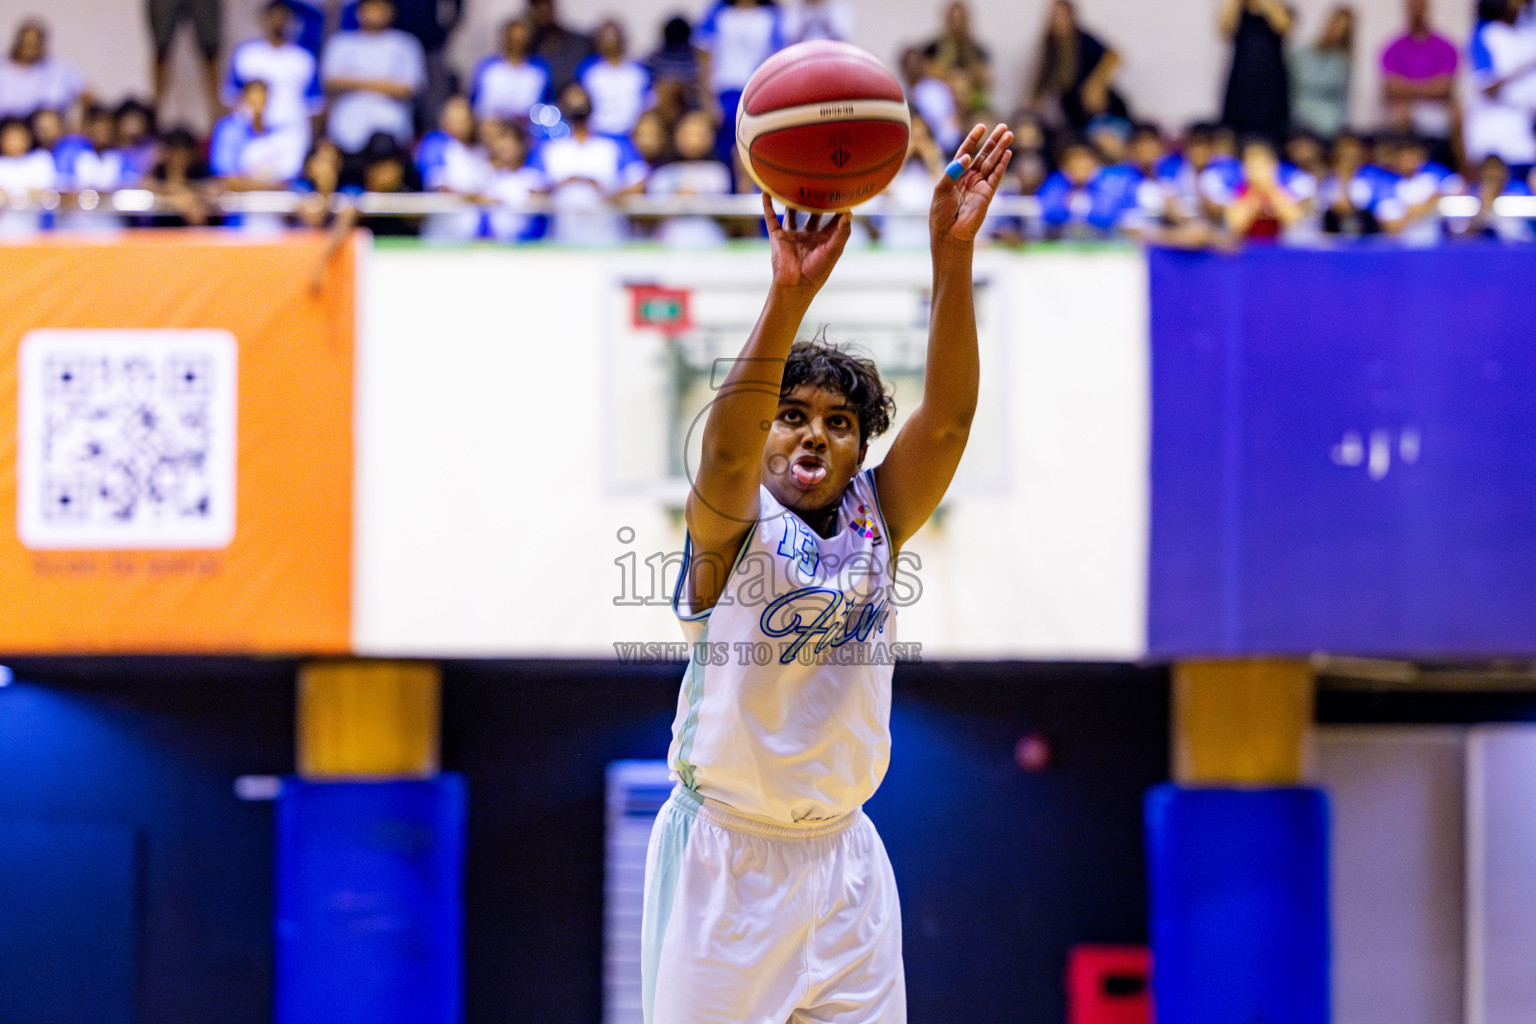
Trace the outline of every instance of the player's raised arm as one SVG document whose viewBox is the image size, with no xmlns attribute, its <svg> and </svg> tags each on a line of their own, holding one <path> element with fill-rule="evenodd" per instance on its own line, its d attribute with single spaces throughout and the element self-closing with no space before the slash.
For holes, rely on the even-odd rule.
<svg viewBox="0 0 1536 1024">
<path fill-rule="evenodd" d="M 850 236 L 851 218 L 845 213 L 831 217 L 813 216 L 799 228 L 792 210 L 781 224 L 765 194 L 763 202 L 770 241 L 773 278 L 763 310 L 741 354 L 730 367 L 705 420 L 700 461 L 685 508 L 692 552 L 689 585 L 693 613 L 713 607 L 742 543 L 758 515 L 763 455 L 769 429 L 777 412 L 785 362 L 807 308 L 828 277 Z"/>
<path fill-rule="evenodd" d="M 971 272 L 975 239 L 1011 159 L 1012 132 L 1000 123 L 984 140 L 985 128 L 977 124 L 962 143 L 954 161 L 937 185 L 929 213 L 933 272 L 930 332 L 922 400 L 897 435 L 885 460 L 875 470 L 876 483 L 893 550 L 899 549 L 932 515 L 950 484 L 965 449 L 979 391 L 979 358 Z"/>
</svg>

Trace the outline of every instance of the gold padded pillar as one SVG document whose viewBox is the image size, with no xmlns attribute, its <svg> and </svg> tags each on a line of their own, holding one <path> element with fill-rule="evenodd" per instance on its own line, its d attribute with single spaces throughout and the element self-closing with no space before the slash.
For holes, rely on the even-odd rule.
<svg viewBox="0 0 1536 1024">
<path fill-rule="evenodd" d="M 1173 781 L 1186 786 L 1292 786 L 1302 781 L 1306 737 L 1314 711 L 1314 671 L 1307 662 L 1287 660 L 1184 661 L 1175 665 L 1173 675 Z"/>
<path fill-rule="evenodd" d="M 440 668 L 433 663 L 360 660 L 313 662 L 300 667 L 297 696 L 297 771 L 303 778 L 315 780 L 405 778 L 429 778 L 439 771 L 440 701 Z"/>
</svg>

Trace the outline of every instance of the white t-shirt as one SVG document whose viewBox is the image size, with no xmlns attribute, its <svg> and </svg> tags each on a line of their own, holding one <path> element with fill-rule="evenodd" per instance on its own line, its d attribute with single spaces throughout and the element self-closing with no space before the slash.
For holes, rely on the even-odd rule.
<svg viewBox="0 0 1536 1024">
<path fill-rule="evenodd" d="M 591 102 L 590 126 L 592 131 L 609 135 L 629 135 L 644 110 L 651 83 L 650 73 L 636 61 L 624 61 L 615 65 L 598 56 L 584 63 L 577 71 L 577 78 L 586 90 Z"/>
<path fill-rule="evenodd" d="M 1412 207 L 1417 206 L 1432 198 L 1461 194 L 1466 185 L 1460 177 L 1436 165 L 1429 165 L 1411 177 L 1395 179 L 1383 189 L 1383 194 L 1378 197 L 1375 213 L 1381 221 L 1397 220 L 1405 216 Z M 1403 228 L 1398 237 L 1402 244 L 1413 246 L 1432 246 L 1440 241 L 1442 233 L 1442 219 L 1437 208 L 1431 208 L 1426 214 Z"/>
<path fill-rule="evenodd" d="M 28 117 L 38 109 L 53 109 L 62 111 L 68 108 L 85 89 L 86 83 L 81 73 L 72 66 L 55 58 L 48 58 L 31 65 L 21 65 L 8 60 L 0 63 L 0 116 Z"/>
<path fill-rule="evenodd" d="M 334 79 L 368 79 L 393 81 L 418 93 L 425 85 L 424 58 L 420 42 L 405 32 L 390 29 L 376 33 L 356 31 L 338 33 L 326 44 L 321 61 L 322 78 L 328 82 Z M 330 137 L 346 152 L 361 150 L 374 132 L 385 132 L 406 143 L 412 136 L 412 107 L 409 100 L 398 100 L 367 89 L 342 93 L 334 100 L 328 119 Z"/>
<path fill-rule="evenodd" d="M 1489 155 L 1498 155 L 1508 164 L 1528 164 L 1536 162 L 1536 136 L 1533 132 L 1533 113 L 1536 109 L 1536 74 L 1528 73 L 1508 82 L 1492 98 L 1483 92 L 1485 86 L 1536 60 L 1536 34 L 1523 28 L 1490 21 L 1479 27 L 1471 44 L 1473 75 L 1464 128 L 1468 162 L 1477 162 Z"/>
<path fill-rule="evenodd" d="M 610 196 L 645 180 L 650 170 L 629 142 L 593 133 L 583 143 L 574 136 L 548 142 L 534 151 L 529 164 L 544 175 L 551 189 L 551 202 L 555 212 L 551 236 L 553 241 L 577 245 L 614 245 L 623 241 L 626 233 L 623 218 L 609 205 Z"/>
<path fill-rule="evenodd" d="M 783 45 L 778 8 L 771 7 L 739 8 L 722 3 L 715 6 L 695 30 L 694 45 L 711 54 L 711 86 L 717 93 L 742 90 L 756 68 Z"/>
<path fill-rule="evenodd" d="M 268 100 L 264 115 L 265 122 L 275 127 L 303 126 L 307 132 L 310 117 L 323 109 L 323 94 L 320 85 L 316 60 L 309 51 L 293 43 L 274 47 L 265 37 L 242 42 L 232 51 L 224 92 L 225 103 L 232 107 L 238 102 L 241 91 L 247 82 L 262 81 L 268 85 Z"/>
<path fill-rule="evenodd" d="M 871 469 L 857 475 L 839 505 L 836 534 L 823 539 L 761 487 L 759 520 L 746 539 L 719 601 L 710 611 L 689 614 L 687 549 L 673 603 L 693 652 L 683 680 L 668 758 L 675 780 L 748 816 L 791 824 L 837 818 L 858 809 L 878 788 L 889 762 L 892 657 L 896 652 L 896 584 L 886 526 L 878 507 Z"/>
<path fill-rule="evenodd" d="M 491 181 L 491 167 L 485 153 L 478 147 L 467 146 L 456 138 L 449 138 L 443 145 L 439 161 L 423 173 L 423 187 L 429 191 L 445 190 L 462 196 L 476 197 L 486 195 Z M 422 238 L 440 241 L 466 241 L 477 237 L 482 217 L 479 210 L 466 210 L 456 212 L 434 214 L 428 218 L 421 231 Z"/>
<path fill-rule="evenodd" d="M 730 195 L 732 190 L 729 168 L 718 160 L 677 161 L 657 168 L 647 181 L 646 191 L 653 195 Z M 689 249 L 714 247 L 724 243 L 728 238 L 716 219 L 706 216 L 679 216 L 665 219 L 656 231 L 655 240 L 670 247 Z"/>
<path fill-rule="evenodd" d="M 532 58 L 518 66 L 510 63 L 503 57 L 494 55 L 482 61 L 473 75 L 472 102 L 476 118 L 526 119 L 534 105 L 545 100 L 550 78 L 549 66 L 540 58 Z"/>
<path fill-rule="evenodd" d="M 46 151 L 35 150 L 21 157 L 0 157 L 0 190 L 9 202 L 22 203 L 30 201 L 34 192 L 46 191 L 57 187 L 57 174 L 53 158 Z M 22 237 L 35 234 L 41 226 L 41 211 L 7 210 L 0 211 L 0 237 Z"/>
<path fill-rule="evenodd" d="M 931 134 L 941 151 L 947 156 L 951 155 L 958 146 L 963 134 L 954 93 L 948 85 L 936 78 L 926 77 L 912 87 L 910 101 L 927 123 Z"/>
<path fill-rule="evenodd" d="M 844 0 L 825 0 L 819 3 L 807 3 L 803 1 L 784 7 L 782 29 L 784 42 L 788 44 L 816 40 L 852 41 L 855 29 L 855 18 L 852 6 Z"/>
<path fill-rule="evenodd" d="M 502 204 L 489 209 L 486 219 L 486 232 L 491 238 L 504 242 L 517 242 L 528 239 L 533 220 L 531 216 L 521 211 L 535 193 L 543 189 L 546 184 L 543 174 L 531 167 L 525 166 L 515 170 L 493 169 L 486 194 Z"/>
<path fill-rule="evenodd" d="M 60 173 L 60 187 L 75 191 L 93 189 L 99 192 L 109 192 L 124 187 L 128 173 L 123 153 L 116 150 L 101 152 L 82 147 L 75 155 L 67 174 Z"/>
<path fill-rule="evenodd" d="M 880 243 L 883 247 L 925 249 L 930 245 L 930 234 L 927 214 L 937 180 L 922 159 L 913 158 L 908 160 L 879 199 L 880 207 L 909 211 L 880 217 Z"/>
</svg>

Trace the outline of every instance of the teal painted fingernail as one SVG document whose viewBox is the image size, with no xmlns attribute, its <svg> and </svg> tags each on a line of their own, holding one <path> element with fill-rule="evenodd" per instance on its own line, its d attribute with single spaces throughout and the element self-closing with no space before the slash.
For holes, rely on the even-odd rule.
<svg viewBox="0 0 1536 1024">
<path fill-rule="evenodd" d="M 965 170 L 965 165 L 957 159 L 950 162 L 945 170 L 945 174 L 953 180 L 958 180 L 963 174 Z"/>
</svg>

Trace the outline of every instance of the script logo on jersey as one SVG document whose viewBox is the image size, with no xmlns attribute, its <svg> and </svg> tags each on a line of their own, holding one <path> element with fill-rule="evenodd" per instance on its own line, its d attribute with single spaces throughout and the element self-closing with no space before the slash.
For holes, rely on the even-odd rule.
<svg viewBox="0 0 1536 1024">
<path fill-rule="evenodd" d="M 817 641 L 805 654 L 812 658 L 829 648 L 837 648 L 851 641 L 863 642 L 876 630 L 883 633 L 890 610 L 888 597 L 860 604 L 838 590 L 822 587 L 807 587 L 786 594 L 773 601 L 760 616 L 759 627 L 766 636 L 777 638 L 793 636 L 795 640 L 782 646 L 779 659 L 781 664 L 791 664 L 811 640 Z M 816 613 L 809 623 L 803 617 L 801 611 Z M 818 610 L 815 601 L 826 600 L 826 605 Z"/>
</svg>

